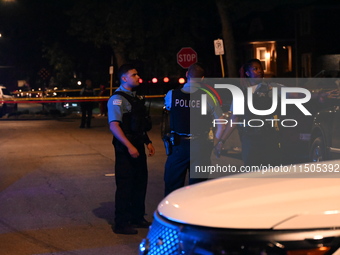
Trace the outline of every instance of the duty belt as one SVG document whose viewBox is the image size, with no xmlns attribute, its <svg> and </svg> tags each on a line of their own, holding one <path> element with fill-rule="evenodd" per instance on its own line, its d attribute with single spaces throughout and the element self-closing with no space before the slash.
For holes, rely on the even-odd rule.
<svg viewBox="0 0 340 255">
<path fill-rule="evenodd" d="M 199 137 L 197 136 L 188 136 L 180 135 L 180 139 L 182 140 L 186 140 L 195 139 Z"/>
<path fill-rule="evenodd" d="M 181 140 L 185 140 L 196 139 L 200 137 L 202 137 L 202 135 L 188 134 L 184 133 L 180 133 L 173 131 L 170 132 L 173 134 L 178 135 L 178 136 Z M 206 136 L 208 133 L 204 134 L 202 134 Z"/>
</svg>

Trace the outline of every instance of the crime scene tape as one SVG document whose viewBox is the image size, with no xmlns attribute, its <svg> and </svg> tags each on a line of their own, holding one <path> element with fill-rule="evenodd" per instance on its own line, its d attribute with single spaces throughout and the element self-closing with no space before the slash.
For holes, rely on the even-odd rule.
<svg viewBox="0 0 340 255">
<path fill-rule="evenodd" d="M 9 103 L 7 104 L 14 103 L 53 103 L 74 102 L 88 102 L 92 101 L 94 102 L 103 101 L 107 101 L 109 98 L 109 96 L 97 96 L 95 97 L 50 97 L 30 98 L 18 98 L 12 97 L 14 98 L 8 98 L 0 100 L 0 103 Z M 163 95 L 146 95 L 143 97 L 148 98 L 161 98 L 165 96 Z"/>
</svg>

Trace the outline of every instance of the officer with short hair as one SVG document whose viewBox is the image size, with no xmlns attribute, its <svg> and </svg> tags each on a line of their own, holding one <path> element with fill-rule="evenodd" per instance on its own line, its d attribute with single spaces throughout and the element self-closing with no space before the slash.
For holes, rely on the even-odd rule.
<svg viewBox="0 0 340 255">
<path fill-rule="evenodd" d="M 149 152 L 149 156 L 154 155 L 155 150 L 146 132 L 150 127 L 147 128 L 145 123 L 146 111 L 144 100 L 136 95 L 134 89 L 139 86 L 139 76 L 135 67 L 128 64 L 121 66 L 118 72 L 120 79 L 121 85 L 110 98 L 108 101 L 108 120 L 110 129 L 114 136 L 113 143 L 115 150 L 115 178 L 116 182 L 115 205 L 115 223 L 114 232 L 118 234 L 137 234 L 136 228 L 146 228 L 151 224 L 144 219 L 145 210 L 145 200 L 148 176 L 147 163 L 145 151 L 145 144 Z"/>
<path fill-rule="evenodd" d="M 186 175 L 189 169 L 189 184 L 193 184 L 201 181 L 206 180 L 206 175 L 199 175 L 191 176 L 196 166 L 208 166 L 212 164 L 210 159 L 213 143 L 209 139 L 209 135 L 212 125 L 212 120 L 220 118 L 223 114 L 220 105 L 216 104 L 212 98 L 207 97 L 207 115 L 201 115 L 202 102 L 201 97 L 205 92 L 201 89 L 203 85 L 202 81 L 204 77 L 204 69 L 201 64 L 197 63 L 190 66 L 186 74 L 187 81 L 181 89 L 170 90 L 166 95 L 165 100 L 165 108 L 170 111 L 170 125 L 172 144 L 172 152 L 168 157 L 165 166 L 165 172 L 164 176 L 165 186 L 165 196 L 177 189 L 184 186 Z M 218 138 L 222 131 L 224 125 L 217 125 L 215 137 Z"/>
</svg>

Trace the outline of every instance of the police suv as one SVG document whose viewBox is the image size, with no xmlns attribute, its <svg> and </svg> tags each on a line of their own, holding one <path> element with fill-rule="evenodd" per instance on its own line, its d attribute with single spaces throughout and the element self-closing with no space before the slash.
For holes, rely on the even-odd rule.
<svg viewBox="0 0 340 255">
<path fill-rule="evenodd" d="M 185 187 L 175 191 L 163 199 L 154 214 L 154 219 L 147 236 L 140 244 L 140 254 L 156 255 L 167 254 L 197 254 L 204 255 L 223 254 L 238 255 L 243 254 L 266 255 L 315 255 L 340 254 L 340 161 L 326 161 L 321 164 L 317 163 L 292 165 L 270 172 L 257 172 L 238 174 Z"/>
</svg>

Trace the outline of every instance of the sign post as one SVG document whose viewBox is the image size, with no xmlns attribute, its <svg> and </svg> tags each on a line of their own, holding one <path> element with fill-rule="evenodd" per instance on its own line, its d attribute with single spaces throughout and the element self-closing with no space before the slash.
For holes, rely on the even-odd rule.
<svg viewBox="0 0 340 255">
<path fill-rule="evenodd" d="M 197 54 L 195 50 L 194 50 L 190 47 L 183 47 L 177 54 L 177 62 L 182 68 L 186 69 L 191 65 L 197 62 Z"/>
<path fill-rule="evenodd" d="M 215 55 L 219 55 L 220 57 L 220 59 L 222 74 L 223 79 L 225 76 L 223 60 L 222 55 L 224 55 L 224 51 L 223 40 L 221 39 L 216 39 L 218 40 L 214 40 Z"/>
<path fill-rule="evenodd" d="M 113 83 L 114 66 L 112 64 L 109 68 L 110 80 L 110 96 L 112 95 Z"/>
</svg>

